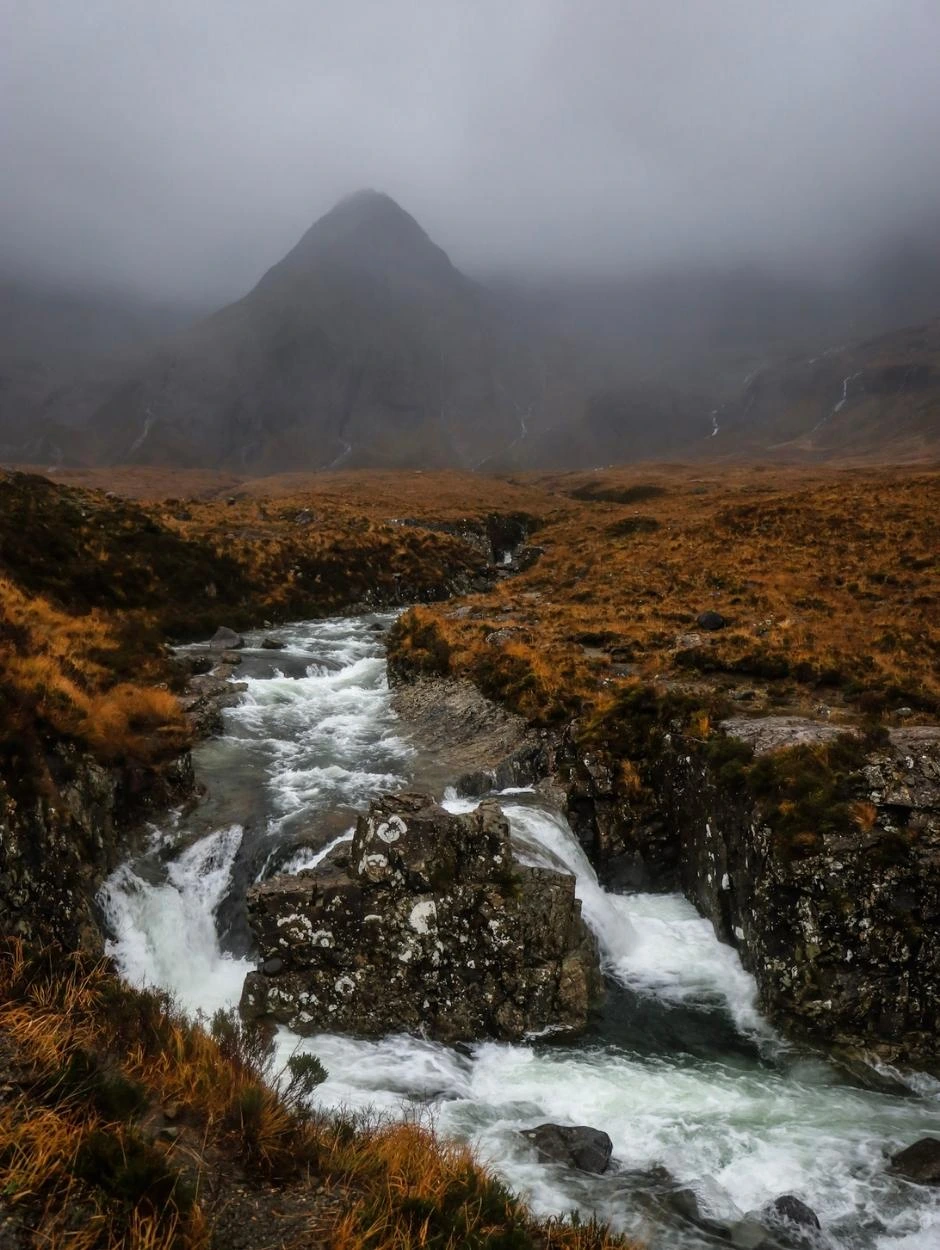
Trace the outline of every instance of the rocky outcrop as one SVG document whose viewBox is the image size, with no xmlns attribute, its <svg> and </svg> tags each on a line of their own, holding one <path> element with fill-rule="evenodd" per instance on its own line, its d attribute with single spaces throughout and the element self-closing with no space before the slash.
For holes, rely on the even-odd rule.
<svg viewBox="0 0 940 1250">
<path fill-rule="evenodd" d="M 571 1034 L 581 1031 L 601 987 L 597 949 L 582 919 L 571 875 L 514 864 L 507 822 L 496 802 L 488 801 L 468 815 L 450 815 L 422 794 L 382 795 L 360 819 L 348 854 L 334 853 L 313 872 L 271 880 L 248 891 L 249 917 L 265 964 L 246 978 L 241 1007 L 246 1018 L 282 1022 L 303 1035 L 326 1029 L 370 1037 L 405 1029 L 448 1042 L 487 1038 L 514 1040 L 549 1029 Z"/>
<path fill-rule="evenodd" d="M 528 785 L 550 772 L 552 744 L 545 731 L 531 730 L 523 718 L 492 703 L 469 681 L 424 676 L 393 684 L 393 706 L 399 718 L 400 732 L 420 744 L 434 743 L 434 751 L 423 751 L 422 776 L 429 788 L 442 788 L 457 778 L 459 793 L 479 795 L 514 785 Z"/>
<path fill-rule="evenodd" d="M 221 651 L 234 650 L 244 647 L 245 641 L 241 635 L 227 626 L 220 625 L 208 644 L 211 650 Z"/>
<path fill-rule="evenodd" d="M 246 683 L 231 681 L 235 668 L 232 664 L 219 663 L 208 673 L 199 673 L 190 678 L 180 702 L 193 736 L 197 740 L 219 734 L 224 730 L 222 713 L 225 708 L 237 705 L 247 687 Z"/>
<path fill-rule="evenodd" d="M 73 745 L 61 741 L 48 749 L 40 764 L 41 775 L 19 792 L 8 782 L 0 782 L 0 932 L 39 946 L 53 943 L 71 949 L 101 950 L 101 937 L 93 900 L 100 884 L 126 851 L 127 834 L 146 816 L 189 798 L 195 786 L 189 753 L 184 753 L 158 766 L 104 766 Z"/>
<path fill-rule="evenodd" d="M 887 1061 L 931 1067 L 940 1066 L 940 948 L 933 939 L 940 921 L 940 728 L 894 729 L 883 746 L 858 749 L 858 761 L 838 782 L 840 819 L 827 823 L 808 814 L 806 831 L 790 838 L 766 820 L 744 773 L 690 749 L 679 735 L 666 734 L 656 755 L 646 762 L 646 793 L 655 803 L 633 802 L 617 789 L 613 762 L 597 752 L 583 751 L 572 769 L 569 801 L 573 827 L 609 882 L 653 888 L 680 888 L 713 923 L 719 937 L 737 947 L 744 964 L 757 978 L 762 1009 L 796 1035 L 843 1049 L 850 1056 L 872 1052 Z M 725 723 L 725 738 L 745 744 L 759 758 L 778 759 L 789 749 L 805 750 L 836 742 L 840 732 L 829 725 L 792 717 Z"/>
</svg>

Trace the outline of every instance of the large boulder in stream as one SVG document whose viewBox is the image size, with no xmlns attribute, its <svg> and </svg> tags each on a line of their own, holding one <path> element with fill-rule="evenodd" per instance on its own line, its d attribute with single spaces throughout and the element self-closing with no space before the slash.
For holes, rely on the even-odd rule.
<svg viewBox="0 0 940 1250">
<path fill-rule="evenodd" d="M 452 816 L 424 795 L 382 795 L 358 821 L 351 848 L 335 851 L 314 870 L 256 885 L 248 893 L 249 916 L 266 970 L 247 975 L 240 1007 L 246 1018 L 284 1023 L 302 1035 L 327 1030 L 371 1037 L 405 1029 L 447 1042 L 490 1038 L 512 1040 L 547 1029 L 575 1035 L 586 1026 L 589 1008 L 602 989 L 596 945 L 581 916 L 572 875 L 514 863 L 507 820 L 496 802 L 486 800 L 472 813 Z"/>
<path fill-rule="evenodd" d="M 923 1138 L 892 1156 L 889 1170 L 917 1184 L 940 1185 L 940 1139 L 931 1136 Z"/>
<path fill-rule="evenodd" d="M 520 1135 L 533 1145 L 540 1159 L 594 1174 L 603 1174 L 608 1168 L 612 1153 L 612 1141 L 606 1132 L 587 1126 L 564 1126 L 552 1123 L 545 1123 L 531 1129 L 522 1130 Z"/>
</svg>

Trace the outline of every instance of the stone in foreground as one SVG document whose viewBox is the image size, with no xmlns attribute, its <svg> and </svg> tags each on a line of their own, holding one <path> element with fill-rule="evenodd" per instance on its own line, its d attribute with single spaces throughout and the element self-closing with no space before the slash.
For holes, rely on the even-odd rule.
<svg viewBox="0 0 940 1250">
<path fill-rule="evenodd" d="M 546 1029 L 574 1036 L 586 1026 L 589 1010 L 602 988 L 596 945 L 582 918 L 572 875 L 514 863 L 507 821 L 496 802 L 486 800 L 472 813 L 452 816 L 423 794 L 382 795 L 359 820 L 351 848 L 332 853 L 316 870 L 274 879 L 248 891 L 249 918 L 267 969 L 280 959 L 277 973 L 249 973 L 240 1005 L 245 1018 L 285 1024 L 304 1035 L 326 1030 L 370 1037 L 397 1031 L 419 1032 L 443 1042 L 484 1039 L 515 1040 Z"/>
</svg>

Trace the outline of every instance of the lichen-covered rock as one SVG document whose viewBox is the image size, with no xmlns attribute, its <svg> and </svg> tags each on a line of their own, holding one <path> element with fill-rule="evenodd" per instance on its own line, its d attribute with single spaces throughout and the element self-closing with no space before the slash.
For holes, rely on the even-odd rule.
<svg viewBox="0 0 940 1250">
<path fill-rule="evenodd" d="M 894 729 L 880 746 L 859 741 L 857 759 L 839 780 L 839 819 L 819 828 L 808 815 L 804 837 L 784 837 L 763 818 L 755 794 L 744 781 L 688 748 L 681 734 L 667 735 L 647 762 L 646 785 L 639 800 L 617 791 L 613 761 L 590 751 L 581 752 L 569 789 L 569 818 L 605 881 L 644 888 L 681 889 L 713 923 L 718 937 L 738 948 L 743 964 L 756 975 L 762 1009 L 795 1035 L 838 1048 L 843 1056 L 940 1070 L 940 944 L 934 939 L 940 922 L 940 727 L 921 726 Z M 775 717 L 724 722 L 725 734 L 746 744 L 760 760 L 772 761 L 788 750 L 827 749 L 846 731 L 803 718 Z"/>
<path fill-rule="evenodd" d="M 739 947 L 745 965 L 756 973 L 764 1007 L 796 1033 L 837 1046 L 873 1052 L 890 1062 L 938 1067 L 937 1035 L 940 1028 L 940 947 L 934 939 L 940 920 L 940 731 L 933 729 L 894 730 L 888 743 L 871 751 L 851 785 L 857 813 L 841 830 L 819 833 L 809 847 L 795 849 L 780 839 L 746 806 L 734 812 L 719 784 L 694 779 L 694 764 L 677 758 L 675 777 L 688 776 L 671 790 L 682 812 L 682 887 L 713 921 L 720 936 Z"/>
<path fill-rule="evenodd" d="M 508 824 L 497 804 L 489 800 L 469 815 L 450 815 L 423 795 L 382 795 L 359 820 L 349 853 L 334 853 L 314 871 L 274 879 L 250 890 L 248 898 L 249 917 L 259 945 L 267 970 L 247 976 L 241 1006 L 246 1017 L 280 1022 L 305 1035 L 326 1029 L 371 1037 L 398 1030 L 419 1031 L 440 1040 L 513 1039 L 549 1028 L 573 1034 L 583 1029 L 601 984 L 596 946 L 582 919 L 571 875 L 515 864 L 512 855 Z"/>
</svg>

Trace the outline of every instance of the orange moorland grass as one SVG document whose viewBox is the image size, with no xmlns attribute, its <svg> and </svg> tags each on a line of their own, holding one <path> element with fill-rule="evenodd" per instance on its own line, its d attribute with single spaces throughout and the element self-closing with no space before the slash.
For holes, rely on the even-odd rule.
<svg viewBox="0 0 940 1250">
<path fill-rule="evenodd" d="M 319 509 L 327 520 L 352 513 L 379 520 L 422 518 L 449 521 L 495 513 L 525 512 L 537 515 L 564 507 L 566 502 L 523 480 L 513 480 L 454 470 L 369 470 L 283 473 L 262 477 L 248 478 L 205 470 L 175 470 L 136 466 L 121 466 L 96 469 L 60 468 L 47 474 L 56 483 L 92 490 L 112 491 L 126 498 L 157 504 L 168 500 L 235 507 L 244 502 L 256 501 L 287 507 Z M 33 466 L 21 466 L 24 471 L 45 475 L 46 470 Z"/>
<path fill-rule="evenodd" d="M 181 749 L 189 739 L 178 700 L 169 690 L 156 686 L 114 681 L 108 657 L 122 645 L 114 621 L 101 611 L 72 615 L 37 595 L 27 595 L 8 578 L 0 576 L 0 669 L 3 675 L 3 689 L 13 724 L 6 727 L 9 733 L 18 721 L 29 726 L 38 721 L 57 733 L 86 744 L 103 760 L 126 758 L 145 760 Z"/>
<path fill-rule="evenodd" d="M 293 1244 L 348 1250 L 629 1250 L 628 1242 L 597 1225 L 537 1220 L 462 1146 L 440 1140 L 431 1129 L 414 1123 L 365 1125 L 310 1112 L 302 1101 L 312 1082 L 271 1084 L 265 1047 L 232 1018 L 217 1018 L 211 1031 L 186 1019 L 160 994 L 134 991 L 117 980 L 106 965 L 47 951 L 33 957 L 12 941 L 0 952 L 0 1064 L 10 1079 L 0 1086 L 0 1206 L 34 1244 L 65 1250 L 199 1250 L 218 1243 L 213 1230 L 233 1200 L 248 1208 L 258 1250 Z M 289 1238 L 279 1223 L 286 1209 L 292 1212 Z M 172 1108 L 172 1130 L 161 1131 Z"/>
<path fill-rule="evenodd" d="M 940 567 L 934 521 L 940 510 L 940 473 L 917 470 L 713 470 L 637 469 L 542 477 L 536 485 L 579 505 L 546 520 L 534 539 L 545 552 L 535 566 L 487 594 L 472 597 L 458 614 L 450 605 L 416 609 L 398 632 L 392 648 L 421 667 L 467 674 L 533 721 L 550 722 L 584 709 L 603 709 L 630 683 L 649 682 L 689 692 L 747 692 L 749 708 L 809 711 L 822 702 L 837 720 L 909 706 L 914 713 L 934 717 L 940 710 Z M 700 628 L 696 618 L 707 610 L 719 613 L 727 624 L 716 632 Z"/>
</svg>

